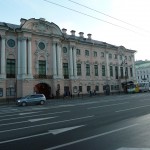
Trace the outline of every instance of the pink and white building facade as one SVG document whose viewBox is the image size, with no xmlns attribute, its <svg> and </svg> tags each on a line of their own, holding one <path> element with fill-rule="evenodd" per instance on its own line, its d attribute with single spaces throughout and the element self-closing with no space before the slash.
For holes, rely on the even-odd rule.
<svg viewBox="0 0 150 150">
<path fill-rule="evenodd" d="M 90 33 L 85 38 L 83 32 L 80 32 L 78 36 L 76 35 L 74 30 L 70 31 L 70 35 L 65 28 L 61 30 L 56 24 L 48 22 L 43 18 L 37 19 L 33 18 L 29 19 L 20 19 L 20 25 L 12 25 L 14 24 L 0 22 L 0 99 L 17 97 L 16 98 L 24 96 L 28 94 L 37 93 L 44 93 L 48 99 L 54 96 L 61 96 L 68 93 L 74 95 L 80 92 L 82 94 L 87 94 L 91 91 L 96 91 L 96 93 L 104 93 L 104 89 L 105 85 L 109 85 L 110 89 L 110 92 L 115 92 L 122 91 L 122 83 L 126 81 L 135 81 L 135 74 L 134 53 L 137 51 L 127 49 L 123 46 L 117 46 L 96 40 L 93 40 Z"/>
</svg>

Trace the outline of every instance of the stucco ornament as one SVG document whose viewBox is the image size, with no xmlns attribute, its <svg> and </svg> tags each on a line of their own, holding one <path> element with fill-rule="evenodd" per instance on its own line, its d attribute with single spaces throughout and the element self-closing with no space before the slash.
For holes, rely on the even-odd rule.
<svg viewBox="0 0 150 150">
<path fill-rule="evenodd" d="M 50 24 L 50 22 L 38 19 L 35 19 L 33 18 L 28 20 L 23 24 L 22 29 L 29 30 L 34 32 L 38 32 L 48 34 L 60 35 L 61 37 L 62 33 L 59 27 L 55 24 L 51 22 Z"/>
</svg>

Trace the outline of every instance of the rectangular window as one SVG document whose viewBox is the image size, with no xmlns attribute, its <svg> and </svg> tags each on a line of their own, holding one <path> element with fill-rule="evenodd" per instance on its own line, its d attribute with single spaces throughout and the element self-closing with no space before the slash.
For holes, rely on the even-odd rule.
<svg viewBox="0 0 150 150">
<path fill-rule="evenodd" d="M 113 66 L 110 66 L 110 77 L 113 77 Z"/>
<path fill-rule="evenodd" d="M 114 85 L 111 85 L 111 90 L 114 90 Z"/>
<path fill-rule="evenodd" d="M 81 64 L 77 64 L 77 75 L 80 76 L 81 76 Z"/>
<path fill-rule="evenodd" d="M 114 59 L 117 59 L 117 54 L 114 54 Z"/>
<path fill-rule="evenodd" d="M 118 68 L 119 67 L 115 66 L 115 74 L 117 80 L 118 78 Z"/>
<path fill-rule="evenodd" d="M 4 96 L 3 95 L 3 88 L 0 88 L 0 97 Z"/>
<path fill-rule="evenodd" d="M 63 63 L 63 71 L 64 79 L 68 79 L 69 77 L 68 67 L 68 63 Z"/>
<path fill-rule="evenodd" d="M 99 86 L 97 84 L 95 87 L 96 92 L 97 91 L 99 91 Z"/>
<path fill-rule="evenodd" d="M 112 59 L 112 54 L 109 54 L 109 59 Z"/>
<path fill-rule="evenodd" d="M 104 52 L 101 52 L 101 57 L 104 57 Z"/>
<path fill-rule="evenodd" d="M 9 78 L 15 78 L 15 59 L 7 59 L 6 72 L 6 77 Z"/>
<path fill-rule="evenodd" d="M 91 90 L 91 86 L 87 86 L 87 92 L 90 92 Z"/>
<path fill-rule="evenodd" d="M 77 55 L 81 55 L 80 49 L 77 49 L 76 52 Z"/>
<path fill-rule="evenodd" d="M 97 57 L 97 53 L 98 52 L 94 51 L 94 57 Z"/>
<path fill-rule="evenodd" d="M 13 87 L 8 87 L 10 88 L 6 88 L 6 96 L 15 96 L 15 88 Z"/>
<path fill-rule="evenodd" d="M 39 77 L 41 78 L 46 77 L 46 61 L 44 60 L 39 60 Z"/>
<path fill-rule="evenodd" d="M 133 77 L 133 71 L 131 67 L 130 70 L 130 76 Z"/>
<path fill-rule="evenodd" d="M 96 76 L 98 76 L 98 65 L 94 65 L 95 75 Z"/>
<path fill-rule="evenodd" d="M 105 76 L 105 67 L 106 66 L 102 65 L 102 76 Z"/>
<path fill-rule="evenodd" d="M 82 86 L 79 86 L 79 92 L 82 92 Z"/>
<path fill-rule="evenodd" d="M 128 78 L 128 67 L 126 67 L 125 70 L 125 77 Z"/>
<path fill-rule="evenodd" d="M 120 67 L 121 78 L 123 78 L 123 67 Z"/>
<path fill-rule="evenodd" d="M 87 50 L 85 50 L 85 56 L 89 56 L 89 51 Z"/>
<path fill-rule="evenodd" d="M 86 76 L 90 76 L 90 65 L 88 64 L 86 64 Z"/>
</svg>

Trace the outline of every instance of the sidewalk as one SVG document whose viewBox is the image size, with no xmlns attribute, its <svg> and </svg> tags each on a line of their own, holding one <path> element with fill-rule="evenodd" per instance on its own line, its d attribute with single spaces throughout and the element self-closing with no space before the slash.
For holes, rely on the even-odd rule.
<svg viewBox="0 0 150 150">
<path fill-rule="evenodd" d="M 68 97 L 62 98 L 64 97 L 56 98 L 56 97 L 52 99 L 47 99 L 48 104 L 49 103 L 53 102 L 51 103 L 56 102 L 56 103 L 59 102 L 66 102 L 80 100 L 84 100 L 94 98 L 101 97 L 101 98 L 106 96 L 121 95 L 126 94 L 124 93 L 115 93 L 117 94 L 104 95 L 106 94 L 101 94 L 91 95 L 93 96 L 89 95 L 83 95 L 85 96 L 82 95 L 78 96 L 78 95 L 70 97 Z M 7 106 L 12 105 L 16 105 L 16 100 L 14 99 L 8 100 L 10 99 L 2 99 L 4 100 L 0 100 L 0 105 L 6 105 Z"/>
</svg>

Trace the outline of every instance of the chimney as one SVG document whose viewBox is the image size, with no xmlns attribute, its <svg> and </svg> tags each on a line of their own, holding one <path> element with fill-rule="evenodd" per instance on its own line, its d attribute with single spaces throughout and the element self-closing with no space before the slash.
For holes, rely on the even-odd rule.
<svg viewBox="0 0 150 150">
<path fill-rule="evenodd" d="M 92 34 L 88 33 L 90 34 L 87 34 L 89 40 L 91 40 L 91 38 Z"/>
<path fill-rule="evenodd" d="M 62 32 L 63 34 L 67 34 L 66 31 L 68 30 L 64 28 L 63 27 Z"/>
<path fill-rule="evenodd" d="M 74 30 L 72 30 L 70 31 L 72 36 L 75 36 L 75 32 L 77 31 Z"/>
<path fill-rule="evenodd" d="M 84 36 L 83 37 L 84 33 L 83 32 L 79 32 L 80 37 L 83 38 Z"/>
<path fill-rule="evenodd" d="M 43 21 L 47 21 L 46 20 L 45 18 L 39 18 L 39 20 Z"/>
<path fill-rule="evenodd" d="M 26 21 L 28 19 L 21 18 L 20 21 L 21 25 L 23 25 Z"/>
</svg>

